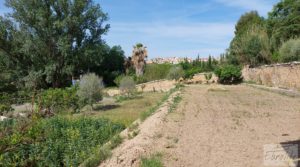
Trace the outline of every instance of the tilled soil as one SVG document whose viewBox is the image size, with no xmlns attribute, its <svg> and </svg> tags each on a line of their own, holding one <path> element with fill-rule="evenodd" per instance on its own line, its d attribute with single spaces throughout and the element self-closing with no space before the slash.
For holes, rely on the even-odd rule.
<svg viewBox="0 0 300 167">
<path fill-rule="evenodd" d="M 163 154 L 163 162 L 165 166 L 170 167 L 257 167 L 264 166 L 264 144 L 279 144 L 285 142 L 299 142 L 300 136 L 300 98 L 292 97 L 253 88 L 244 85 L 230 86 L 208 85 L 192 85 L 186 87 L 182 93 L 183 99 L 175 111 L 171 112 L 166 112 L 166 108 L 160 110 L 140 125 L 140 133 L 133 139 L 125 141 L 120 147 L 115 150 L 112 159 L 116 159 L 117 156 L 122 157 L 121 162 L 127 162 L 135 161 L 132 163 L 112 163 L 110 159 L 101 165 L 103 166 L 139 166 L 139 160 L 141 156 L 145 156 L 159 152 Z M 135 152 L 134 146 L 139 145 L 138 150 L 143 150 L 134 156 L 130 156 L 131 152 Z M 134 142 L 135 138 L 139 139 L 136 145 Z M 147 126 L 152 128 L 147 130 Z M 129 143 L 133 147 L 128 147 Z"/>
</svg>

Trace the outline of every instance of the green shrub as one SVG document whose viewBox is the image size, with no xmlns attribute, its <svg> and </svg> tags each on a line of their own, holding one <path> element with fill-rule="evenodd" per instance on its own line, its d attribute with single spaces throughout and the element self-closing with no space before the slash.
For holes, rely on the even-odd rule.
<svg viewBox="0 0 300 167">
<path fill-rule="evenodd" d="M 241 68 L 239 66 L 229 65 L 226 65 L 219 67 L 214 71 L 216 75 L 219 79 L 218 81 L 223 84 L 233 84 L 238 83 L 242 81 L 242 77 Z"/>
<path fill-rule="evenodd" d="M 285 62 L 298 61 L 300 60 L 300 38 L 298 39 L 291 39 L 284 43 L 283 44 L 280 48 L 279 51 L 279 55 L 280 53 L 279 59 L 281 62 Z"/>
<path fill-rule="evenodd" d="M 79 98 L 76 93 L 77 92 L 77 88 L 75 87 L 72 87 L 63 89 L 57 88 L 55 89 L 51 88 L 42 92 L 39 94 L 37 99 L 36 99 L 38 104 L 41 109 L 45 109 L 47 110 L 55 113 L 69 109 L 75 110 L 78 109 L 79 105 L 78 100 L 79 102 Z"/>
<path fill-rule="evenodd" d="M 92 73 L 88 73 L 90 74 L 85 74 L 81 79 L 79 84 L 79 88 L 77 92 L 78 95 L 81 102 L 82 103 L 91 105 L 92 108 L 93 106 L 93 104 L 98 101 L 101 100 L 102 100 L 102 90 L 104 86 L 103 85 L 102 78 L 99 78 L 96 74 Z"/>
<path fill-rule="evenodd" d="M 184 72 L 181 66 L 175 66 L 171 68 L 167 76 L 168 79 L 173 80 L 178 80 L 182 77 L 184 76 Z"/>
<path fill-rule="evenodd" d="M 125 128 L 125 126 L 117 123 L 113 123 L 105 119 L 77 118 L 53 117 L 49 119 L 41 119 L 26 125 L 12 123 L 4 125 L 4 123 L 0 122 L 0 129 L 7 128 L 10 126 L 14 127 L 10 131 L 10 132 L 0 138 L 0 166 L 77 166 L 94 155 L 102 155 L 102 150 L 98 149 L 105 143 Z M 100 159 L 105 157 L 96 157 Z M 103 154 L 109 153 L 105 151 Z"/>
<path fill-rule="evenodd" d="M 135 90 L 136 90 L 136 86 L 134 81 L 132 77 L 126 76 L 125 78 L 124 76 L 120 82 L 120 84 L 119 88 L 122 94 L 124 94 L 128 96 L 128 97 L 134 94 Z"/>
</svg>

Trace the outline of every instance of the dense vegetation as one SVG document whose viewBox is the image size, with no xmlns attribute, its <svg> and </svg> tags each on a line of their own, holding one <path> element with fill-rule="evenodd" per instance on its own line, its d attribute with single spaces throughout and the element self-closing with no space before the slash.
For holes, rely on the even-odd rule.
<svg viewBox="0 0 300 167">
<path fill-rule="evenodd" d="M 255 11 L 248 12 L 241 16 L 235 27 L 235 35 L 226 54 L 221 56 L 228 64 L 243 65 L 249 65 L 252 67 L 264 64 L 283 62 L 298 61 L 300 60 L 299 53 L 299 45 L 300 29 L 300 0 L 282 0 L 274 6 L 272 11 L 269 13 L 267 18 L 262 17 Z"/>
<path fill-rule="evenodd" d="M 226 53 L 220 55 L 220 62 L 219 67 L 215 70 L 215 74 L 219 77 L 219 82 L 228 84 L 231 83 L 235 83 L 241 81 L 241 75 L 240 70 L 242 66 L 247 65 L 250 67 L 255 67 L 261 65 L 273 63 L 282 63 L 296 61 L 300 61 L 300 50 L 299 52 L 300 44 L 300 0 L 282 0 L 278 3 L 277 3 L 269 13 L 267 18 L 262 17 L 255 11 L 248 12 L 242 15 L 235 26 L 235 34 Z"/>
<path fill-rule="evenodd" d="M 124 129 L 124 125 L 113 123 L 107 120 L 102 119 L 80 118 L 78 119 L 62 117 L 53 117 L 49 119 L 40 119 L 29 124 L 24 123 L 25 120 L 8 120 L 0 123 L 0 166 L 77 166 L 101 149 L 100 146 L 112 138 L 117 133 Z"/>
<path fill-rule="evenodd" d="M 104 76 L 104 80 L 108 85 L 113 83 L 113 78 L 123 72 L 124 53 L 119 46 L 109 47 L 101 37 L 108 32 L 110 26 L 104 22 L 109 18 L 106 13 L 103 12 L 98 4 L 94 4 L 92 0 L 84 1 L 74 1 L 70 0 L 56 1 L 32 1 L 6 0 L 6 6 L 12 9 L 10 14 L 4 17 L 0 16 L 0 55 L 1 83 L 0 87 L 2 92 L 9 87 L 20 88 L 24 87 L 27 82 L 32 82 L 35 89 L 51 87 L 62 87 L 70 85 L 72 76 L 79 77 L 79 75 L 88 72 L 94 72 L 101 76 Z"/>
</svg>

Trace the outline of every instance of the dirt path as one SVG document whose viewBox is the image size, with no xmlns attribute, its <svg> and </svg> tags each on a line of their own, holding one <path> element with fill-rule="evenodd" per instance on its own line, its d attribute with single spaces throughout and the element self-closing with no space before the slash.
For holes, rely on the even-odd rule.
<svg viewBox="0 0 300 167">
<path fill-rule="evenodd" d="M 263 166 L 263 146 L 266 144 L 279 143 L 291 141 L 299 141 L 300 137 L 300 98 L 294 98 L 245 86 L 241 85 L 237 86 L 216 86 L 195 85 L 184 88 L 183 99 L 176 111 L 163 115 L 157 119 L 162 121 L 151 128 L 151 132 L 147 138 L 140 137 L 141 141 L 148 142 L 142 148 L 141 155 L 147 155 L 159 152 L 163 153 L 163 161 L 165 166 L 176 167 L 218 167 L 256 167 Z M 138 166 L 138 163 L 130 164 L 119 164 L 119 166 Z M 122 161 L 126 161 L 126 155 L 120 155 L 124 157 Z M 144 132 L 140 131 L 142 133 L 135 137 L 143 136 Z M 124 150 L 127 141 L 122 146 Z M 131 149 L 127 146 L 127 153 Z M 135 145 L 133 141 L 132 145 Z M 115 155 L 121 152 L 117 152 Z"/>
</svg>

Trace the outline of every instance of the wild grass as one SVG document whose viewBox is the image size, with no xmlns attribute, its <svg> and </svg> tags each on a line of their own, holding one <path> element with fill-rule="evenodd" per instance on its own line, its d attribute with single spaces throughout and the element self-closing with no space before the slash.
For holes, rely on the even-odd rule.
<svg viewBox="0 0 300 167">
<path fill-rule="evenodd" d="M 171 89 L 167 94 L 164 95 L 166 96 L 163 96 L 162 100 L 155 105 L 157 106 L 153 106 L 155 107 L 149 109 L 148 111 L 141 113 L 141 116 L 140 117 L 143 122 L 147 117 L 148 117 L 154 113 L 165 101 L 167 101 L 171 94 L 172 94 L 176 91 L 180 90 L 180 89 L 185 86 L 181 84 L 177 84 L 175 88 Z"/>
<path fill-rule="evenodd" d="M 111 157 L 112 153 L 111 150 L 115 148 L 120 145 L 123 141 L 123 138 L 119 135 L 115 135 L 117 136 L 112 137 L 110 141 L 107 144 L 99 146 L 98 147 L 97 151 L 91 156 L 87 159 L 81 164 L 80 163 L 79 167 L 93 167 L 97 166 L 102 162 L 108 158 Z"/>
<path fill-rule="evenodd" d="M 157 93 L 150 92 L 148 93 L 143 93 L 142 96 L 144 97 L 130 100 L 126 100 L 115 104 L 117 107 L 112 108 L 107 110 L 100 110 L 96 112 L 92 112 L 89 116 L 89 117 L 102 118 L 106 118 L 114 122 L 118 122 L 123 124 L 128 127 L 130 125 L 136 120 L 140 117 L 141 113 L 148 111 L 152 108 L 163 99 L 166 93 L 162 93 L 156 92 Z"/>
<path fill-rule="evenodd" d="M 161 153 L 158 153 L 154 154 L 149 157 L 142 157 L 141 160 L 141 165 L 139 166 L 144 167 L 163 167 L 162 159 L 162 155 Z"/>
<path fill-rule="evenodd" d="M 170 107 L 169 108 L 169 112 L 173 112 L 177 107 L 180 102 L 181 102 L 182 98 L 180 95 L 178 95 L 174 97 L 173 100 L 173 101 Z"/>
</svg>

